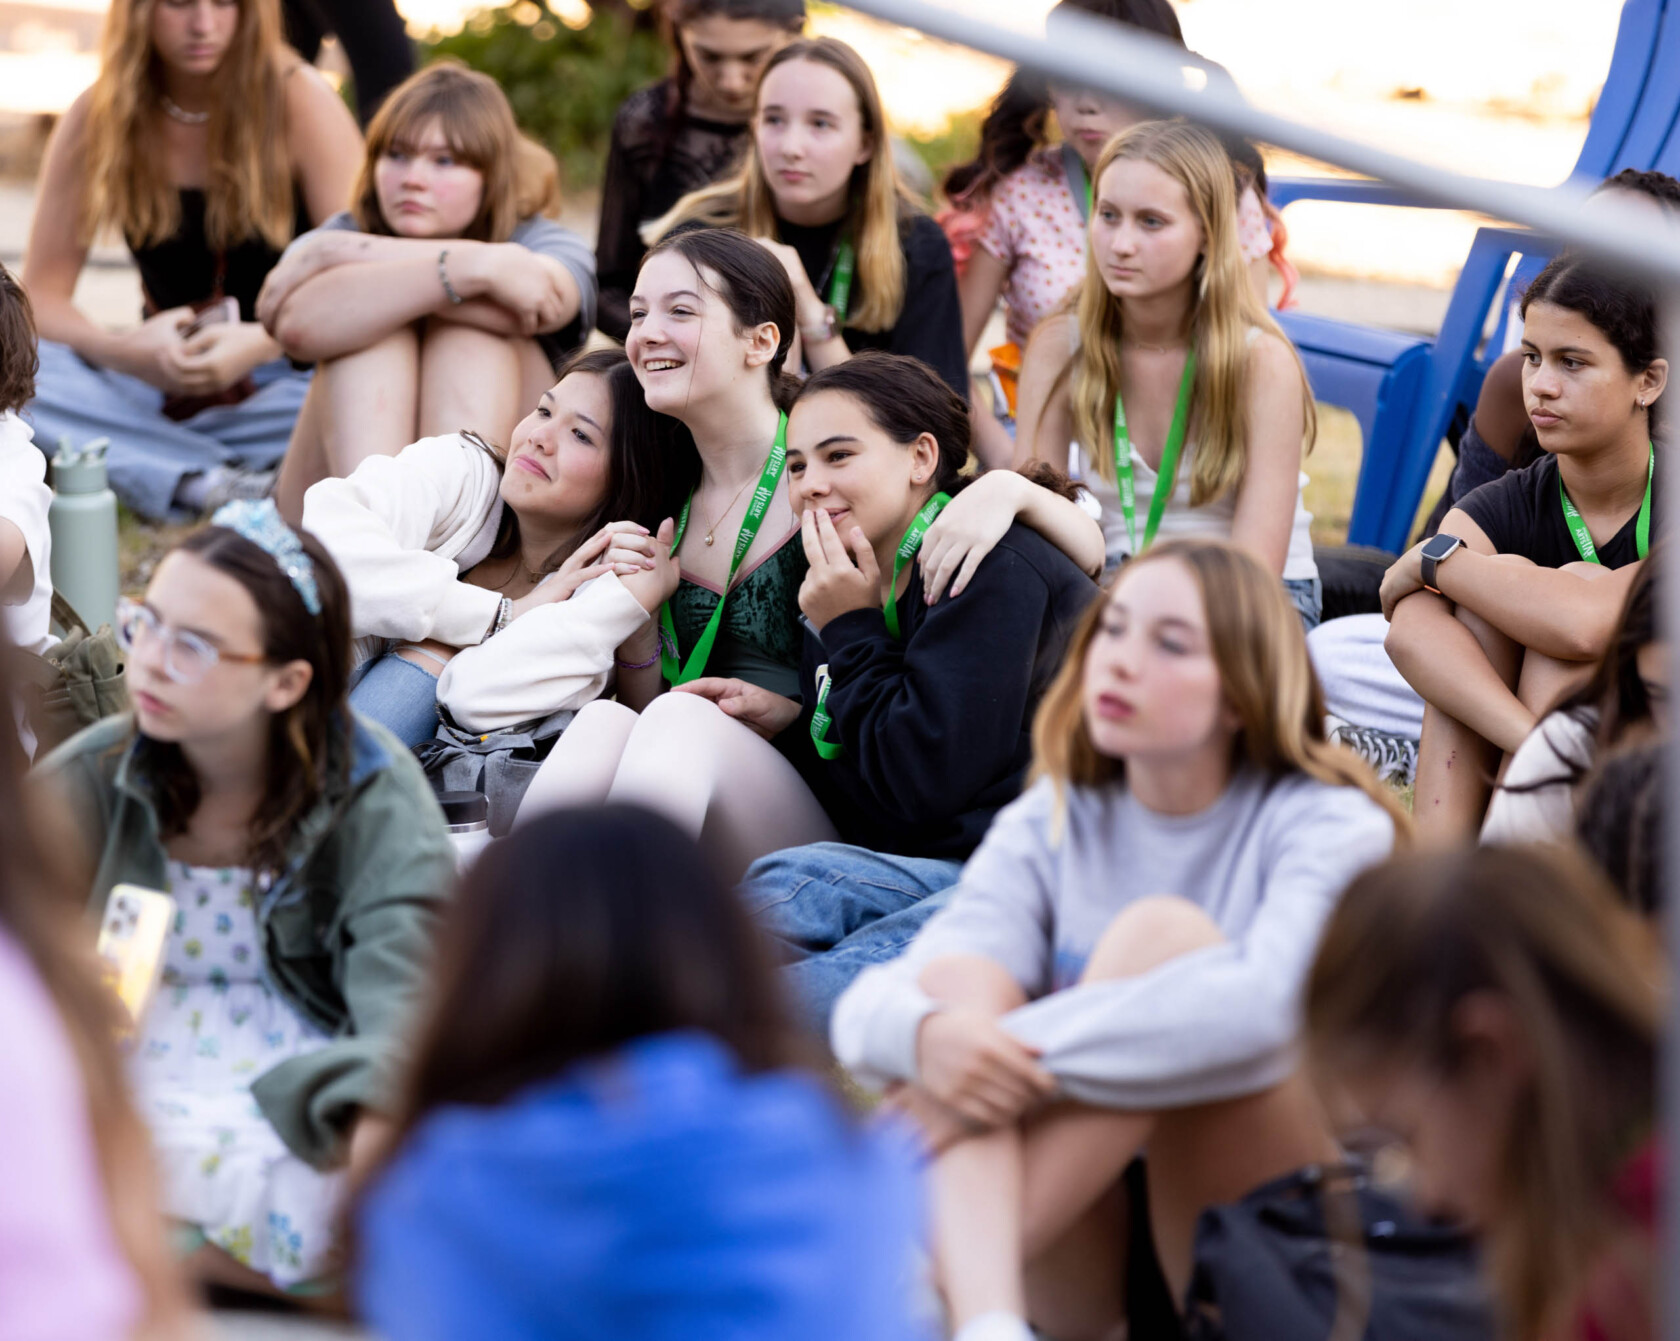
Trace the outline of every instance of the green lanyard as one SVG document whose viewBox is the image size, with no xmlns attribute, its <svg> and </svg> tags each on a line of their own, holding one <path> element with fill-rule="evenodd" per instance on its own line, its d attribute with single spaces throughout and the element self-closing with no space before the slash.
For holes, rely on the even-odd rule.
<svg viewBox="0 0 1680 1341">
<path fill-rule="evenodd" d="M 1135 518 L 1134 449 L 1130 439 L 1122 398 L 1116 393 L 1114 412 L 1114 448 L 1117 485 L 1133 558 L 1147 548 L 1154 539 L 1170 496 L 1175 490 L 1178 464 L 1187 428 L 1196 364 L 1196 351 L 1192 347 L 1187 354 L 1172 422 L 1160 461 L 1141 548 L 1138 543 Z"/>
<path fill-rule="evenodd" d="M 738 533 L 730 568 L 713 614 L 692 651 L 686 665 L 679 665 L 676 632 L 669 601 L 661 607 L 661 666 L 664 679 L 671 685 L 685 684 L 702 676 L 720 628 L 725 603 L 739 565 L 754 541 L 781 479 L 786 453 L 787 415 L 782 413 L 774 442 Z M 679 517 L 671 547 L 673 554 L 680 545 L 692 505 L 692 490 Z"/>
<path fill-rule="evenodd" d="M 951 499 L 948 494 L 941 492 L 933 495 L 918 513 L 907 529 L 895 556 L 891 586 L 883 605 L 883 613 L 888 631 L 897 640 L 901 635 L 896 605 L 898 580 L 905 566 L 917 553 L 931 524 Z M 832 718 L 825 707 L 833 679 L 825 673 L 819 678 L 818 695 L 810 727 L 813 744 L 822 759 L 830 761 L 844 754 L 844 745 L 825 740 Z"/>
<path fill-rule="evenodd" d="M 849 238 L 844 238 L 839 242 L 829 293 L 829 304 L 834 310 L 836 319 L 835 324 L 837 330 L 845 324 L 849 306 L 849 300 L 855 269 L 855 250 Z"/>
<path fill-rule="evenodd" d="M 1569 491 L 1563 487 L 1563 471 L 1558 471 L 1558 497 L 1563 500 L 1563 520 L 1575 542 L 1575 551 L 1589 563 L 1602 563 L 1592 536 L 1575 505 L 1569 501 Z M 1651 550 L 1651 477 L 1657 470 L 1657 448 L 1655 443 L 1649 443 L 1650 454 L 1645 459 L 1645 500 L 1639 506 L 1639 520 L 1633 531 L 1634 543 L 1642 560 Z"/>
<path fill-rule="evenodd" d="M 1083 161 L 1071 145 L 1063 144 L 1062 155 L 1064 175 L 1077 206 L 1083 204 L 1081 223 L 1088 224 L 1094 208 L 1094 183 L 1090 178 Z"/>
</svg>

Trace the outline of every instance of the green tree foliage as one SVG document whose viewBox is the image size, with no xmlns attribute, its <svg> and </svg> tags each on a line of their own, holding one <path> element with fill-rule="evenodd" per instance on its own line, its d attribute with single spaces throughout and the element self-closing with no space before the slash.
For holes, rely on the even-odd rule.
<svg viewBox="0 0 1680 1341">
<path fill-rule="evenodd" d="M 423 61 L 451 56 L 493 76 L 505 91 L 520 126 L 555 152 L 567 187 L 595 186 L 600 180 L 614 116 L 625 96 L 666 73 L 668 58 L 663 45 L 635 8 L 621 4 L 595 4 L 589 22 L 575 29 L 532 0 L 477 12 L 457 35 L 435 36 L 423 44 Z"/>
</svg>

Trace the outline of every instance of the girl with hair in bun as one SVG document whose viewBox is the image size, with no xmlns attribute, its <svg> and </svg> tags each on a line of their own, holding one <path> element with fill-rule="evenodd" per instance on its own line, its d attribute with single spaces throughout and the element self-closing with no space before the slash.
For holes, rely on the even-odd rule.
<svg viewBox="0 0 1680 1341">
<path fill-rule="evenodd" d="M 39 786 L 65 803 L 83 849 L 95 854 L 89 897 L 96 912 L 124 882 L 169 894 L 178 909 L 165 946 L 161 988 L 140 1021 L 130 1074 L 161 1172 L 164 1208 L 192 1247 L 187 1266 L 202 1281 L 267 1292 L 317 1291 L 331 1270 L 344 1164 L 376 1143 L 392 1103 L 401 1039 L 423 980 L 435 918 L 452 879 L 453 859 L 442 817 L 419 766 L 394 737 L 351 713 L 345 698 L 350 652 L 349 601 L 338 569 L 316 539 L 290 530 L 269 501 L 230 503 L 162 559 L 142 601 L 121 601 L 115 618 L 135 710 L 89 727 L 52 752 L 35 771 Z"/>
<path fill-rule="evenodd" d="M 284 464 L 276 495 L 283 513 L 295 522 L 301 515 L 303 493 L 319 478 L 345 475 L 369 455 L 394 455 L 410 442 L 470 426 L 503 444 L 526 407 L 534 405 L 568 352 L 582 344 L 595 320 L 594 258 L 582 240 L 554 220 L 560 205 L 558 169 L 551 154 L 519 131 L 505 94 L 491 77 L 446 60 L 423 69 L 392 91 L 369 126 L 364 159 L 348 208 L 293 245 L 264 286 L 258 315 L 290 356 L 319 364 Z"/>
</svg>

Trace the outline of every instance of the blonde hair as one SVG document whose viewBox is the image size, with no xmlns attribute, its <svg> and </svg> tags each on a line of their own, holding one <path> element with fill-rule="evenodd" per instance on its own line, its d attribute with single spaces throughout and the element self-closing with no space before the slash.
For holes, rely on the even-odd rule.
<svg viewBox="0 0 1680 1341">
<path fill-rule="evenodd" d="M 278 0 L 239 0 L 240 13 L 233 41 L 211 80 L 205 232 L 210 247 L 224 250 L 256 236 L 278 251 L 293 237 L 294 195 L 287 150 L 283 80 L 299 59 L 283 44 Z M 115 226 L 132 246 L 154 245 L 174 235 L 181 223 L 179 191 L 170 181 L 156 124 L 164 112 L 151 36 L 152 13 L 160 0 L 113 0 L 104 25 L 99 73 L 90 91 L 84 138 L 85 194 L 77 232 L 87 244 L 106 226 Z"/>
<path fill-rule="evenodd" d="M 1084 616 L 1069 643 L 1061 669 L 1045 695 L 1034 721 L 1032 780 L 1049 779 L 1063 798 L 1069 786 L 1099 787 L 1124 781 L 1124 761 L 1097 751 L 1083 710 L 1085 664 L 1104 610 L 1114 590 L 1141 566 L 1172 560 L 1184 564 L 1200 590 L 1212 655 L 1219 673 L 1223 694 L 1240 722 L 1232 761 L 1272 776 L 1299 772 L 1327 785 L 1357 787 L 1381 806 L 1394 822 L 1398 839 L 1409 837 L 1412 822 L 1393 794 L 1352 751 L 1328 742 L 1324 734 L 1325 709 L 1299 617 L 1277 578 L 1245 551 L 1226 541 L 1209 539 L 1176 539 L 1159 542 L 1127 563 Z"/>
<path fill-rule="evenodd" d="M 1337 1086 L 1412 1071 L 1451 1078 L 1465 1060 L 1458 1007 L 1474 993 L 1504 997 L 1526 1036 L 1533 1071 L 1501 1148 L 1488 1235 L 1489 1263 L 1511 1337 L 1558 1336 L 1598 1254 L 1616 1241 L 1620 1227 L 1611 1189 L 1617 1174 L 1655 1115 L 1657 1050 L 1661 1027 L 1663 958 L 1650 926 L 1623 905 L 1596 869 L 1572 848 L 1536 846 L 1407 854 L 1355 878 L 1327 924 L 1304 994 L 1306 1041 L 1318 1078 Z M 1639 1244 L 1629 1241 L 1626 1262 L 1639 1268 Z"/>
<path fill-rule="evenodd" d="M 758 81 L 760 93 L 771 71 L 792 61 L 806 61 L 833 69 L 847 81 L 856 96 L 870 158 L 853 170 L 849 194 L 849 213 L 845 227 L 856 248 L 857 284 L 845 325 L 863 331 L 884 331 L 896 325 L 903 311 L 906 281 L 901 232 L 903 220 L 917 208 L 897 175 L 878 90 L 868 66 L 852 47 L 831 37 L 795 41 L 780 49 L 768 62 Z M 744 159 L 735 174 L 683 196 L 667 214 L 644 227 L 643 238 L 651 247 L 685 222 L 736 228 L 752 237 L 776 239 L 778 231 L 773 195 L 754 134 L 748 136 Z"/>
<path fill-rule="evenodd" d="M 552 153 L 520 132 L 504 92 L 492 78 L 447 58 L 416 72 L 389 94 L 367 130 L 365 158 L 352 195 L 351 215 L 359 230 L 388 235 L 393 231 L 380 208 L 376 187 L 377 162 L 396 146 L 411 145 L 434 119 L 454 156 L 480 173 L 484 184 L 477 214 L 459 236 L 473 241 L 506 242 L 520 222 L 535 215 L 557 216 L 561 203 L 558 167 Z"/>
<path fill-rule="evenodd" d="M 1111 164 L 1121 160 L 1151 163 L 1181 185 L 1202 229 L 1205 247 L 1193 273 L 1195 295 L 1191 317 L 1191 338 L 1197 357 L 1191 413 L 1196 444 L 1190 460 L 1191 506 L 1203 506 L 1239 487 L 1247 466 L 1246 417 L 1250 331 L 1255 328 L 1292 345 L 1254 293 L 1238 242 L 1235 173 L 1227 152 L 1213 133 L 1182 120 L 1144 122 L 1121 133 L 1106 147 L 1091 178 L 1098 185 Z M 1062 375 L 1072 372 L 1070 401 L 1075 432 L 1098 476 L 1113 481 L 1113 407 L 1120 392 L 1122 317 L 1120 301 L 1109 291 L 1091 252 L 1088 232 L 1085 276 L 1076 301 L 1080 344 Z M 1304 369 L 1294 354 L 1300 377 L 1308 448 L 1316 434 L 1316 416 Z"/>
</svg>

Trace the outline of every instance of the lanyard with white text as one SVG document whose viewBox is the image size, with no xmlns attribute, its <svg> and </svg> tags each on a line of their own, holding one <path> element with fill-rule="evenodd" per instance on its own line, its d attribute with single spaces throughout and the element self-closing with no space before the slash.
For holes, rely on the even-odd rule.
<svg viewBox="0 0 1680 1341">
<path fill-rule="evenodd" d="M 843 237 L 838 246 L 828 298 L 829 305 L 834 309 L 836 330 L 844 326 L 849 308 L 849 300 L 855 269 L 855 250 L 850 240 Z"/>
<path fill-rule="evenodd" d="M 1114 449 L 1117 486 L 1130 544 L 1130 553 L 1134 558 L 1151 544 L 1157 532 L 1169 498 L 1176 488 L 1177 468 L 1187 428 L 1196 364 L 1196 352 L 1192 347 L 1187 354 L 1172 422 L 1159 464 L 1141 548 L 1138 543 L 1135 518 L 1135 488 L 1132 447 L 1122 400 L 1117 392 L 1115 399 L 1114 420 Z"/>
<path fill-rule="evenodd" d="M 664 678 L 671 685 L 683 684 L 702 676 L 721 625 L 724 606 L 738 568 L 754 541 L 781 479 L 786 453 L 787 415 L 781 414 L 774 442 L 738 533 L 730 567 L 712 615 L 689 657 L 686 666 L 679 663 L 675 626 L 668 600 L 661 608 L 661 665 Z M 693 499 L 692 491 L 679 517 L 671 547 L 673 555 L 681 544 Z"/>
<path fill-rule="evenodd" d="M 1601 563 L 1594 543 L 1582 517 L 1565 490 L 1560 471 L 1559 478 L 1559 489 L 1563 515 L 1578 552 L 1585 562 Z M 1654 471 L 1654 443 L 1649 448 L 1647 478 L 1643 499 L 1637 518 L 1636 529 L 1636 547 L 1638 558 L 1644 559 L 1648 554 L 1651 516 L 1651 488 Z"/>
<path fill-rule="evenodd" d="M 891 585 L 883 606 L 883 614 L 889 633 L 896 639 L 901 637 L 896 605 L 898 580 L 905 566 L 918 551 L 929 527 L 950 500 L 950 495 L 940 492 L 930 498 L 908 527 L 895 556 Z M 844 753 L 844 746 L 825 739 L 832 719 L 826 709 L 826 703 L 833 679 L 825 673 L 819 677 L 817 700 L 810 727 L 813 744 L 821 758 L 831 761 Z"/>
</svg>

